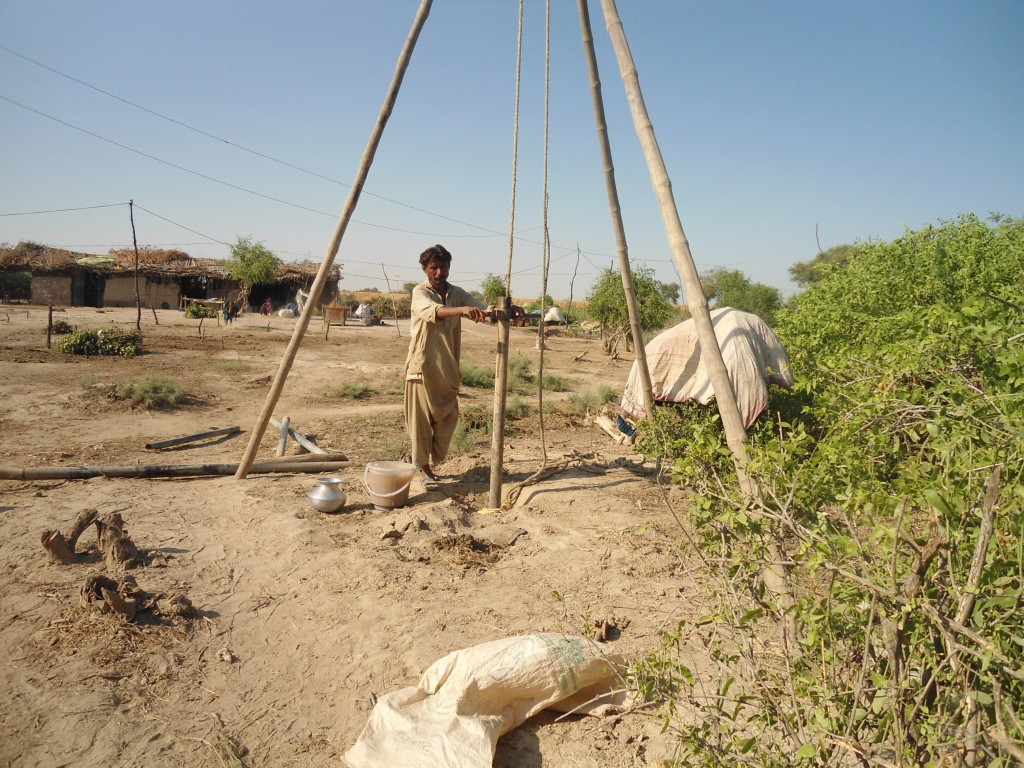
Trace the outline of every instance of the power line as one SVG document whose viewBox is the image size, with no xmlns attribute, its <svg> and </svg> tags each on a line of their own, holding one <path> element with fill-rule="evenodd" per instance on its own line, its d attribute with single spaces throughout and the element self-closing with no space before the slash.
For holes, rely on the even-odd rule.
<svg viewBox="0 0 1024 768">
<path fill-rule="evenodd" d="M 191 233 L 207 238 L 212 242 L 227 246 L 230 246 L 230 244 L 181 224 L 147 209 L 137 203 L 136 202 L 135 207 L 155 217 Z"/>
<path fill-rule="evenodd" d="M 23 60 L 137 109 L 221 143 L 311 176 L 351 189 L 351 185 L 236 143 L 155 111 L 110 92 L 0 45 L 0 49 Z M 495 235 L 503 235 L 504 233 L 430 211 L 368 191 L 364 188 L 362 193 L 402 207 Z"/>
<path fill-rule="evenodd" d="M 114 204 L 98 205 L 91 206 L 34 211 L 5 213 L 0 213 L 0 217 L 46 214 L 55 213 L 98 209 L 105 208 L 116 207 L 128 205 L 128 203 L 118 203 Z"/>
<path fill-rule="evenodd" d="M 269 195 L 216 178 L 163 159 L 108 138 L 33 108 L 0 94 L 0 99 L 9 103 L 127 151 L 206 180 L 277 203 L 334 219 L 338 219 L 336 214 L 316 209 Z M 352 219 L 353 223 L 374 228 L 428 237 L 452 239 L 466 237 L 480 237 L 484 235 L 468 235 L 444 234 L 404 229 L 360 220 Z"/>
</svg>

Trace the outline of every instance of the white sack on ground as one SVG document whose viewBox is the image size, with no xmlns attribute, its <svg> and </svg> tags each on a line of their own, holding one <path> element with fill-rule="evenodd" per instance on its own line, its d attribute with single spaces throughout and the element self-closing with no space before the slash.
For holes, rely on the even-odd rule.
<svg viewBox="0 0 1024 768">
<path fill-rule="evenodd" d="M 757 315 L 730 308 L 722 308 L 711 311 L 712 322 L 745 426 L 749 428 L 767 404 L 769 382 L 791 389 L 793 378 L 786 352 L 775 333 Z M 714 393 L 701 354 L 694 322 L 691 318 L 657 335 L 645 348 L 655 401 L 680 403 L 694 401 L 706 405 L 713 399 Z M 636 418 L 646 417 L 638 365 L 634 362 L 628 377 L 621 403 L 622 410 Z"/>
<path fill-rule="evenodd" d="M 352 768 L 491 768 L 498 738 L 542 710 L 556 705 L 561 711 L 594 712 L 583 703 L 608 695 L 615 687 L 621 656 L 605 656 L 596 644 L 584 638 L 551 633 L 543 633 L 497 640 L 451 653 L 429 666 L 416 686 L 386 694 L 378 700 L 362 733 L 344 758 Z"/>
</svg>

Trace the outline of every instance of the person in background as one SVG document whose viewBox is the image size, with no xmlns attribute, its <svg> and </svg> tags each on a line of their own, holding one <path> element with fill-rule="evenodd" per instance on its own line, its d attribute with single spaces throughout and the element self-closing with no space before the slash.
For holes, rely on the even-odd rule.
<svg viewBox="0 0 1024 768">
<path fill-rule="evenodd" d="M 271 315 L 273 311 L 272 301 L 268 297 L 262 305 L 261 304 L 260 313 L 262 315 Z"/>
<path fill-rule="evenodd" d="M 427 279 L 413 289 L 411 301 L 411 337 L 404 371 L 405 387 L 405 417 L 411 443 L 411 462 L 420 470 L 420 479 L 425 488 L 433 488 L 438 480 L 433 468 L 445 459 L 458 421 L 458 396 L 460 385 L 461 320 L 465 318 L 480 323 L 493 308 L 482 303 L 467 291 L 448 282 L 452 255 L 441 245 L 435 245 L 420 253 L 419 264 Z M 513 307 L 515 316 L 524 314 L 521 307 Z"/>
</svg>

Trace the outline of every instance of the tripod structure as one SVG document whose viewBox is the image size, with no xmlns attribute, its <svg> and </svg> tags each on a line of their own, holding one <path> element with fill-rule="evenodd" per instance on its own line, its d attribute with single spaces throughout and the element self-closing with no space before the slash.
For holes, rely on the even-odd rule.
<svg viewBox="0 0 1024 768">
<path fill-rule="evenodd" d="M 693 316 L 728 442 L 733 453 L 740 482 L 749 498 L 757 498 L 757 488 L 745 473 L 747 436 L 711 321 L 709 309 L 671 191 L 671 184 L 644 101 L 623 26 L 614 0 L 600 0 L 628 97 L 636 130 L 645 154 L 675 262 L 683 281 L 690 312 Z M 301 314 L 235 475 L 239 479 L 246 478 L 280 395 L 348 225 L 354 213 L 386 125 L 396 103 L 400 87 L 432 5 L 432 0 L 422 0 L 400 56 L 391 82 L 350 191 L 309 294 L 311 299 Z M 615 227 L 620 267 L 647 410 L 651 412 L 653 404 L 652 386 L 646 361 L 623 224 L 620 213 L 589 16 L 588 0 L 578 0 L 582 37 L 587 58 L 611 212 Z M 494 510 L 501 507 L 509 330 L 508 313 L 499 313 L 489 504 Z M 505 305 L 510 306 L 516 200 L 516 181 L 518 157 L 519 90 L 522 55 L 523 10 L 526 0 L 520 0 L 516 100 L 508 266 Z M 545 81 L 544 285 L 540 295 L 545 296 L 548 256 L 547 203 L 547 109 L 548 79 Z M 547 29 L 550 40 L 550 0 L 548 0 Z M 541 341 L 541 385 L 543 381 L 543 345 Z"/>
</svg>

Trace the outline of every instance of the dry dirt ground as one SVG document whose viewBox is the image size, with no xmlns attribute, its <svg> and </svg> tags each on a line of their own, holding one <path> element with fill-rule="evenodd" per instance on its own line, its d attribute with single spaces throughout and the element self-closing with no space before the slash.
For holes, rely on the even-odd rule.
<svg viewBox="0 0 1024 768">
<path fill-rule="evenodd" d="M 633 660 L 658 647 L 660 634 L 692 607 L 698 587 L 677 548 L 678 532 L 649 461 L 611 440 L 584 417 L 550 414 L 545 421 L 548 458 L 574 457 L 567 468 L 523 490 L 514 509 L 495 515 L 480 514 L 488 499 L 490 445 L 487 436 L 438 467 L 446 481 L 432 492 L 414 485 L 406 508 L 378 511 L 360 484 L 366 461 L 400 459 L 406 451 L 400 383 L 409 323 L 331 328 L 328 339 L 314 317 L 274 412 L 326 449 L 346 453 L 353 465 L 341 471 L 350 502 L 340 514 L 319 514 L 307 502 L 316 475 L 294 474 L 143 479 L 0 481 L 0 766 L 337 766 L 364 726 L 376 696 L 415 683 L 423 669 L 448 652 L 504 637 L 549 630 L 581 635 L 593 621 L 610 616 L 622 627 L 607 646 Z M 0 306 L 0 468 L 239 463 L 297 320 L 245 314 L 232 325 L 186 319 L 179 311 L 143 312 L 144 354 L 126 359 L 78 357 L 46 348 L 46 307 Z M 501 738 L 494 766 L 660 766 L 673 747 L 654 710 L 643 710 L 603 719 L 542 714 Z M 147 595 L 185 595 L 196 609 L 191 617 L 144 610 L 134 621 L 83 609 L 79 594 L 88 577 L 105 568 L 92 529 L 79 540 L 77 564 L 54 564 L 40 545 L 44 530 L 64 530 L 85 509 L 121 513 L 144 562 L 131 572 Z M 597 340 L 552 338 L 545 354 L 546 371 L 564 378 L 578 395 L 605 382 L 621 391 L 630 363 L 605 359 Z M 114 388 L 152 376 L 166 376 L 195 395 L 192 404 L 174 410 L 140 411 L 108 396 Z M 510 423 L 505 443 L 505 490 L 530 476 L 543 462 L 537 415 Z M 135 327 L 136 311 L 74 308 L 53 315 L 79 328 Z M 496 329 L 466 323 L 463 360 L 492 367 Z M 233 424 L 243 432 L 157 452 L 146 443 Z M 536 336 L 529 329 L 512 329 L 512 353 L 537 361 Z M 353 401 L 330 392 L 341 384 L 371 384 L 370 396 Z M 469 389 L 463 407 L 491 408 L 492 391 Z M 279 433 L 269 428 L 257 458 L 273 457 Z M 548 392 L 548 403 L 568 397 Z"/>
</svg>

